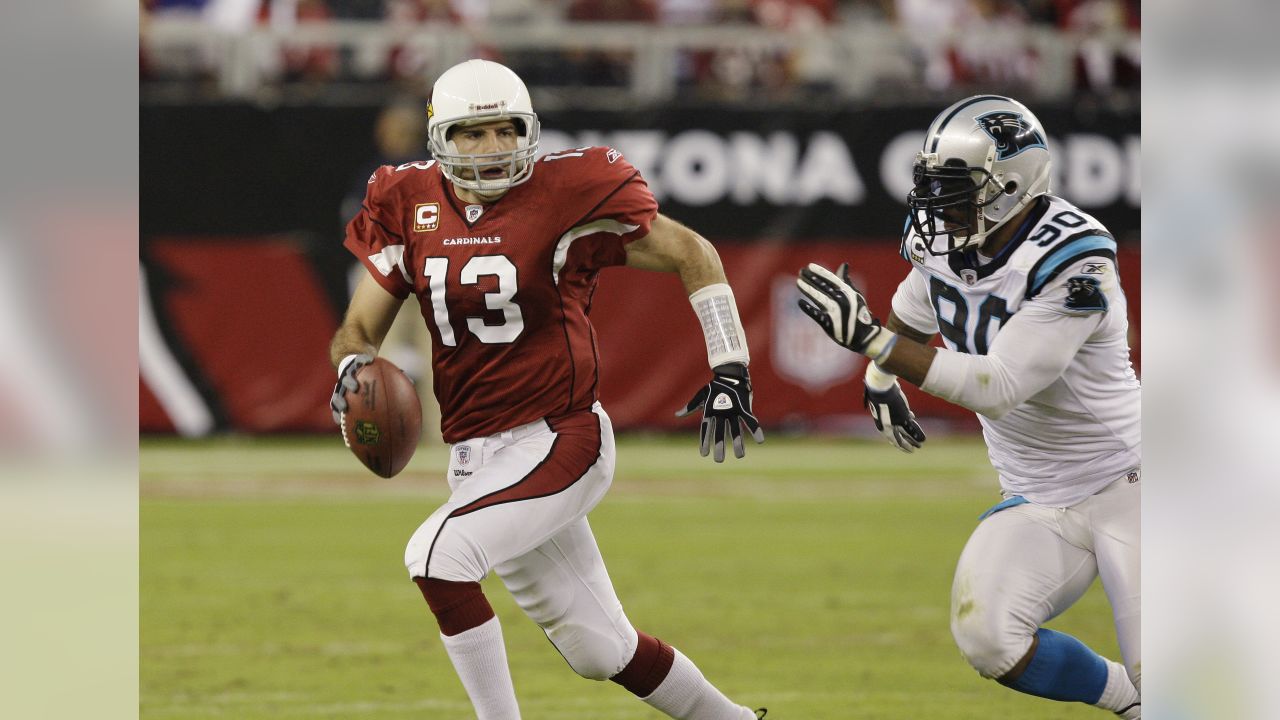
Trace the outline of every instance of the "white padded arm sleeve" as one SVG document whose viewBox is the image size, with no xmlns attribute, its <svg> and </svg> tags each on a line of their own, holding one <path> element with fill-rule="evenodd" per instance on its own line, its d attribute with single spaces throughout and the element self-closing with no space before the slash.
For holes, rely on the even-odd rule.
<svg viewBox="0 0 1280 720">
<path fill-rule="evenodd" d="M 1033 301 L 1023 305 L 999 332 L 987 355 L 981 357 L 939 348 L 921 388 L 929 393 L 993 419 L 998 419 L 1048 386 L 1060 377 L 1078 350 L 1098 328 L 1103 315 L 1071 316 L 1046 303 Z"/>
<path fill-rule="evenodd" d="M 709 365 L 713 368 L 722 364 L 735 362 L 749 364 L 749 355 L 745 335 L 732 289 L 725 283 L 717 283 L 701 288 L 689 296 L 689 300 L 700 323 L 706 344 Z"/>
</svg>

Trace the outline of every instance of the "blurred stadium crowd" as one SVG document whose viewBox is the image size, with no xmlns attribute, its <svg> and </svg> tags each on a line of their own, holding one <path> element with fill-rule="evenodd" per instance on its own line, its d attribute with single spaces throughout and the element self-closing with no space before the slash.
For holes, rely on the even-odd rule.
<svg viewBox="0 0 1280 720">
<path fill-rule="evenodd" d="M 839 99 L 874 102 L 890 87 L 893 102 L 927 98 L 940 91 L 998 85 L 1025 97 L 1058 99 L 1085 94 L 1110 102 L 1136 103 L 1140 79 L 1139 0 L 141 0 L 141 76 L 144 101 L 176 102 L 233 97 L 305 102 L 354 102 L 392 88 L 420 93 L 431 77 L 463 57 L 484 57 L 510 64 L 534 87 L 569 89 L 606 98 L 609 90 L 628 92 L 627 100 L 748 101 L 767 104 Z"/>
</svg>

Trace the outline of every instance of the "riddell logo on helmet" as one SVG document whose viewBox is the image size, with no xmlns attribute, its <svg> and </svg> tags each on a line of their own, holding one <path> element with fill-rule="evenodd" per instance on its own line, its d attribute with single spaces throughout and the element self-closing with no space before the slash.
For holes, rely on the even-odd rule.
<svg viewBox="0 0 1280 720">
<path fill-rule="evenodd" d="M 471 104 L 470 109 L 472 113 L 503 109 L 506 105 L 506 101 L 499 101 L 499 102 L 479 104 Z"/>
</svg>

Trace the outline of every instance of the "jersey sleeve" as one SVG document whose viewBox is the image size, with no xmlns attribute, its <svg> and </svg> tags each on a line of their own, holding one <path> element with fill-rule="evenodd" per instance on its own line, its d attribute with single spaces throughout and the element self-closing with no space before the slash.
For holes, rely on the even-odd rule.
<svg viewBox="0 0 1280 720">
<path fill-rule="evenodd" d="M 1042 283 L 1035 295 L 1025 304 L 1035 306 L 1049 312 L 1072 316 L 1102 315 L 1108 312 L 1112 301 L 1120 291 L 1118 273 L 1113 255 L 1107 256 L 1093 255 L 1067 263 L 1058 268 L 1053 278 Z"/>
<path fill-rule="evenodd" d="M 1028 293 L 1034 292 L 1000 331 L 985 356 L 938 349 L 921 389 L 925 391 L 996 420 L 1039 392 L 1060 377 L 1081 347 L 1102 327 L 1110 306 L 1109 295 L 1115 297 L 1119 290 L 1113 252 L 1107 256 L 1105 247 L 1073 250 L 1063 261 L 1042 263 L 1039 274 L 1031 273 Z"/>
<path fill-rule="evenodd" d="M 1061 376 L 1075 355 L 1099 326 L 1100 316 L 1066 316 L 1038 302 L 1023 305 L 1000 331 L 986 356 L 938 349 L 920 389 L 993 419 L 998 419 L 1048 386 Z"/>
<path fill-rule="evenodd" d="M 405 262 L 406 244 L 403 236 L 392 219 L 395 215 L 390 206 L 393 202 L 386 195 L 383 188 L 391 166 L 382 166 L 371 176 L 360 212 L 347 224 L 344 245 L 366 268 L 374 279 L 385 289 L 397 298 L 404 299 L 412 292 L 412 279 Z"/>
<path fill-rule="evenodd" d="M 914 330 L 929 335 L 938 334 L 939 328 L 934 309 L 930 300 L 928 285 L 923 271 L 913 268 L 898 286 L 892 301 L 892 311 L 897 318 Z"/>
<path fill-rule="evenodd" d="M 566 154 L 546 156 L 541 162 L 564 163 L 559 170 L 567 175 L 562 191 L 571 208 L 567 221 L 567 231 L 560 237 L 556 251 L 556 273 L 566 268 L 589 272 L 605 267 L 625 264 L 626 257 L 625 244 L 648 235 L 658 208 L 655 198 L 640 173 L 616 149 L 601 147 L 582 149 L 580 158 Z"/>
<path fill-rule="evenodd" d="M 1106 230 L 1090 229 L 1072 236 L 1060 242 L 1042 255 L 1028 272 L 1025 300 L 1045 302 L 1056 305 L 1069 314 L 1086 314 L 1092 312 L 1106 312 L 1108 304 L 1107 295 L 1119 292 L 1116 268 L 1116 241 Z"/>
</svg>

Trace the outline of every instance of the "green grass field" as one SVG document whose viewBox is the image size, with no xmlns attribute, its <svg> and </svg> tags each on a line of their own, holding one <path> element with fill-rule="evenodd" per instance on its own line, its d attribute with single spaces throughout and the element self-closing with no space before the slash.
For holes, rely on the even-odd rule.
<svg viewBox="0 0 1280 720">
<path fill-rule="evenodd" d="M 746 705 L 770 707 L 769 720 L 901 719 L 1040 720 L 1105 717 L 1099 710 L 1026 697 L 982 679 L 963 662 L 949 635 L 948 602 L 953 565 L 980 512 L 998 499 L 994 474 L 978 439 L 934 440 L 909 457 L 877 441 L 779 439 L 749 449 L 748 459 L 719 466 L 698 456 L 692 431 L 689 438 L 621 438 L 615 485 L 590 519 L 631 622 L 680 648 L 725 692 Z M 403 546 L 414 529 L 446 497 L 444 449 L 424 447 L 401 477 L 385 481 L 366 472 L 336 438 L 293 440 L 144 441 L 141 454 L 141 716 L 147 720 L 319 718 L 468 718 L 474 715 L 439 641 L 433 618 L 402 567 Z M 514 679 L 525 720 L 641 720 L 661 717 L 616 685 L 579 679 L 492 577 L 484 585 L 504 627 Z M 1118 657 L 1106 599 L 1097 585 L 1053 626 L 1076 635 L 1109 657 Z"/>
</svg>

